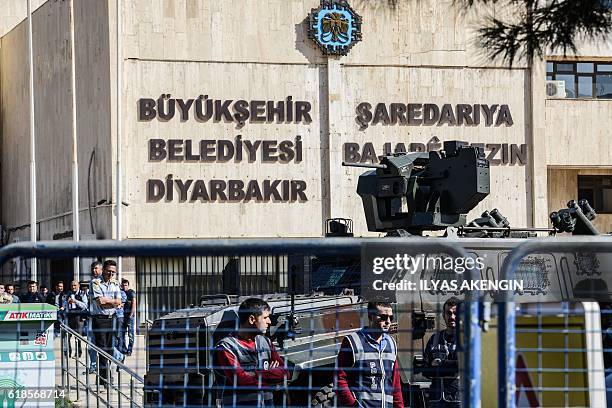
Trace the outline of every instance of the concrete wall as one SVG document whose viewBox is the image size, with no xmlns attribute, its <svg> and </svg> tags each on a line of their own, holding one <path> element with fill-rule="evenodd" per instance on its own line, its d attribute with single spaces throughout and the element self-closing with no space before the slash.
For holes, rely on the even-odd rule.
<svg viewBox="0 0 612 408">
<path fill-rule="evenodd" d="M 72 231 L 71 203 L 72 145 L 70 63 L 71 57 L 68 12 L 68 2 L 47 2 L 33 14 L 35 71 L 34 75 L 37 189 L 37 217 L 40 221 L 39 239 L 52 239 L 55 233 L 68 233 Z M 93 0 L 76 2 L 77 91 L 80 188 L 80 220 L 83 234 L 91 233 L 87 193 L 89 160 L 95 147 L 96 155 L 91 167 L 90 190 L 92 203 L 110 196 L 110 171 L 112 160 L 110 156 L 109 112 L 110 106 L 108 63 L 108 25 L 104 19 L 106 7 L 104 3 Z M 3 192 L 2 209 L 2 222 L 10 230 L 15 228 L 14 235 L 29 237 L 29 227 L 16 229 L 29 223 L 29 163 L 30 159 L 28 63 L 26 22 L 22 22 L 2 38 L 0 69 L 3 77 L 0 104 L 2 108 L 2 186 Z M 91 212 L 95 230 L 102 237 L 110 235 L 110 211 L 103 206 Z"/>
<path fill-rule="evenodd" d="M 123 2 L 124 50 L 124 57 L 151 60 L 173 60 L 231 62 L 257 62 L 295 64 L 321 63 L 325 60 L 318 55 L 315 61 L 309 61 L 311 45 L 306 42 L 306 19 L 310 10 L 320 3 L 316 0 L 271 0 L 264 3 L 258 0 L 244 0 L 238 8 L 235 3 L 222 1 L 176 0 L 131 0 Z M 305 47 L 304 53 L 299 51 Z"/>
<path fill-rule="evenodd" d="M 78 154 L 79 170 L 79 207 L 81 212 L 80 223 L 81 234 L 93 234 L 99 239 L 112 239 L 112 207 L 108 206 L 113 201 L 113 170 L 116 157 L 112 144 L 111 97 L 111 55 L 109 17 L 109 6 L 107 2 L 95 0 L 83 0 L 75 2 L 75 31 L 76 65 Z M 103 200 L 108 201 L 97 209 L 97 203 Z M 90 215 L 88 209 L 90 204 L 93 208 Z"/>
<path fill-rule="evenodd" d="M 0 11 L 0 37 L 2 37 L 22 21 L 27 18 L 27 0 L 2 0 Z M 44 3 L 49 0 L 31 0 L 31 10 L 34 11 L 40 7 Z"/>
<path fill-rule="evenodd" d="M 612 101 L 600 99 L 545 99 L 545 128 L 546 163 L 548 167 L 548 213 L 564 208 L 570 199 L 577 199 L 577 175 L 593 175 L 612 174 L 612 165 L 610 153 L 612 146 L 609 135 L 609 130 L 612 126 Z M 612 60 L 612 39 L 593 42 L 586 42 L 579 46 L 577 54 L 564 56 L 557 52 L 551 52 L 547 58 L 559 60 L 586 60 L 607 61 Z M 599 214 L 593 224 L 602 232 L 612 231 L 612 214 Z"/>
<path fill-rule="evenodd" d="M 441 140 L 459 140 L 485 144 L 495 143 L 522 144 L 529 143 L 527 132 L 530 117 L 526 116 L 525 107 L 527 80 L 524 70 L 503 70 L 471 68 L 454 69 L 436 68 L 371 67 L 359 69 L 348 67 L 343 70 L 343 113 L 342 122 L 345 126 L 339 140 L 332 139 L 333 147 L 340 149 L 340 143 L 350 142 L 361 144 L 372 142 L 377 151 L 382 151 L 383 143 L 390 142 L 393 146 L 400 142 L 407 146 L 411 143 L 428 143 L 434 136 Z M 374 105 L 378 102 L 433 103 L 441 105 L 445 103 L 458 104 L 491 103 L 508 104 L 514 121 L 513 126 L 487 126 L 483 124 L 476 126 L 386 126 L 378 124 L 361 131 L 355 120 L 355 107 L 364 100 Z M 486 209 L 498 208 L 515 225 L 525 225 L 529 222 L 528 213 L 531 175 L 526 165 L 506 165 L 491 166 L 491 193 L 470 215 L 475 218 Z M 341 213 L 355 221 L 357 231 L 366 230 L 361 201 L 355 193 L 358 177 L 364 170 L 356 168 L 340 168 L 337 161 L 330 164 L 340 169 L 336 185 L 340 187 L 340 193 L 333 197 L 334 202 L 340 202 Z M 368 83 L 367 87 L 353 86 L 362 83 Z"/>
<path fill-rule="evenodd" d="M 233 2 L 189 0 L 132 0 L 124 2 L 124 57 L 143 59 L 234 62 L 255 61 L 270 63 L 325 63 L 325 59 L 307 37 L 308 13 L 320 5 L 318 0 L 269 0 L 264 3 L 257 0 L 244 0 L 238 8 Z M 500 62 L 489 61 L 474 40 L 473 33 L 485 12 L 474 9 L 467 13 L 463 7 L 457 7 L 452 0 L 426 0 L 415 2 L 401 1 L 391 5 L 385 1 L 354 0 L 351 5 L 363 19 L 363 41 L 352 49 L 350 54 L 341 60 L 346 64 L 395 64 L 408 65 L 501 66 Z M 510 10 L 499 10 L 507 14 Z"/>
<path fill-rule="evenodd" d="M 577 53 L 567 53 L 564 55 L 562 51 L 549 51 L 548 56 L 555 58 L 561 58 L 565 59 L 569 57 L 572 58 L 577 58 L 587 60 L 591 58 L 597 59 L 603 56 L 612 56 L 612 38 L 606 39 L 599 39 L 595 41 L 582 41 L 584 42 L 577 41 Z"/>
<path fill-rule="evenodd" d="M 171 0 L 154 2 L 134 0 L 124 4 L 124 81 L 130 84 L 123 99 L 124 119 L 125 194 L 131 206 L 123 210 L 126 218 L 124 237 L 319 236 L 325 217 L 352 217 L 356 222 L 356 235 L 367 235 L 360 199 L 355 192 L 359 170 L 341 168 L 343 144 L 373 142 L 381 155 L 383 142 L 426 143 L 435 136 L 442 140 L 458 139 L 476 143 L 530 144 L 529 81 L 523 68 L 508 70 L 484 58 L 483 53 L 475 48 L 472 33 L 478 17 L 453 6 L 451 1 L 398 2 L 394 8 L 359 0 L 351 4 L 363 18 L 363 38 L 346 57 L 326 59 L 307 36 L 307 15 L 319 2 L 269 0 L 264 8 L 260 1 L 250 0 L 238 7 L 229 2 Z M 224 100 L 282 100 L 288 96 L 312 103 L 312 124 L 248 124 L 238 129 L 232 123 L 199 123 L 193 120 L 138 121 L 138 98 L 157 98 L 164 93 L 184 100 L 201 95 Z M 300 179 L 308 184 L 308 201 L 304 203 L 210 203 L 146 202 L 146 179 L 162 179 L 169 174 L 181 179 Z M 361 132 L 355 122 L 355 107 L 361 102 L 504 104 L 509 104 L 514 120 L 513 127 L 373 127 Z M 151 138 L 174 139 L 233 139 L 239 134 L 246 140 L 289 140 L 300 134 L 304 144 L 303 163 L 201 163 L 154 162 L 148 159 L 147 142 Z M 471 214 L 475 217 L 486 208 L 498 207 L 517 225 L 530 224 L 531 177 L 527 165 L 492 167 L 492 195 Z"/>
<path fill-rule="evenodd" d="M 358 0 L 351 2 L 354 8 L 363 18 L 363 41 L 352 49 L 351 53 L 340 61 L 344 64 L 432 66 L 506 67 L 502 61 L 492 61 L 476 41 L 475 31 L 480 27 L 483 18 L 492 11 L 498 15 L 513 16 L 511 8 L 498 7 L 494 9 L 479 6 L 468 10 L 452 0 L 396 1 L 398 2 Z M 516 61 L 515 67 L 525 68 L 524 62 Z"/>
<path fill-rule="evenodd" d="M 612 127 L 612 100 L 558 99 L 547 99 L 546 104 L 546 142 L 548 147 L 547 164 L 554 166 L 608 166 L 612 165 L 610 160 L 612 148 L 609 131 Z"/>
<path fill-rule="evenodd" d="M 125 209 L 125 237 L 195 237 L 320 236 L 323 229 L 323 207 L 326 200 L 322 187 L 323 144 L 326 136 L 321 126 L 323 112 L 320 107 L 320 95 L 325 89 L 325 60 L 307 39 L 305 19 L 318 2 L 272 0 L 263 8 L 261 2 L 250 0 L 238 7 L 227 2 L 177 1 L 152 2 L 136 0 L 125 3 L 124 14 L 124 80 L 132 84 L 126 91 L 124 115 L 125 194 L 131 205 Z M 137 102 L 140 97 L 157 98 L 167 92 L 174 98 L 187 99 L 205 95 L 212 99 L 235 100 L 285 100 L 288 96 L 311 103 L 313 123 L 309 124 L 246 124 L 242 129 L 231 123 L 200 123 L 196 121 L 137 122 Z M 307 183 L 307 201 L 286 203 L 274 202 L 208 203 L 146 202 L 146 182 L 148 178 L 164 179 L 169 174 L 181 179 L 260 180 L 301 180 Z M 263 163 L 260 156 L 253 164 L 247 161 L 209 164 L 193 163 L 156 163 L 148 160 L 147 141 L 152 138 L 192 139 L 196 145 L 200 139 L 235 139 L 239 134 L 246 141 L 267 140 L 294 140 L 299 135 L 303 142 L 303 160 L 298 163 Z"/>
<path fill-rule="evenodd" d="M 125 123 L 125 155 L 126 197 L 131 205 L 123 210 L 126 216 L 126 237 L 200 237 L 317 236 L 322 232 L 321 151 L 318 96 L 320 83 L 319 70 L 308 66 L 248 65 L 182 62 L 178 63 L 131 61 L 126 64 L 125 78 L 132 84 L 127 91 Z M 140 97 L 157 97 L 166 92 L 177 98 L 197 98 L 199 94 L 206 94 L 210 99 L 282 101 L 291 95 L 294 100 L 311 101 L 313 122 L 309 125 L 301 124 L 285 124 L 249 123 L 237 130 L 235 123 L 200 123 L 190 116 L 190 120 L 183 122 L 177 117 L 167 122 L 158 121 L 138 122 L 137 101 Z M 146 185 L 148 178 L 164 180 L 168 174 L 180 180 L 205 180 L 207 187 L 210 180 L 257 180 L 262 185 L 265 180 L 300 180 L 306 182 L 306 201 L 284 202 L 243 202 L 190 202 L 191 192 L 185 202 L 178 202 L 179 191 L 174 187 L 174 201 L 147 202 Z M 148 139 L 191 139 L 196 149 L 202 139 L 224 139 L 234 141 L 239 134 L 245 142 L 258 140 L 293 141 L 300 135 L 303 143 L 303 158 L 302 162 L 277 163 L 265 163 L 259 152 L 254 163 L 248 160 L 245 152 L 243 160 L 220 163 L 149 161 Z"/>
<path fill-rule="evenodd" d="M 0 91 L 1 95 L 0 104 L 2 125 L 1 129 L 2 139 L 2 160 L 0 160 L 0 175 L 2 179 L 2 211 L 3 223 L 8 223 L 11 228 L 28 223 L 29 217 L 29 158 L 30 146 L 28 118 L 29 92 L 27 82 L 28 55 L 24 40 L 27 34 L 24 23 L 2 38 L 0 50 Z"/>
<path fill-rule="evenodd" d="M 35 100 L 35 114 L 37 177 L 37 218 L 49 218 L 71 210 L 71 143 L 72 138 L 71 119 L 70 46 L 68 10 L 68 2 L 48 2 L 33 15 L 34 32 Z M 50 239 L 49 234 L 41 230 L 41 239 Z M 70 219 L 66 218 L 65 231 L 70 230 Z M 24 120 L 25 132 L 29 132 L 28 122 Z M 30 114 L 26 103 L 24 113 Z M 21 182 L 24 188 L 28 189 L 28 184 Z M 27 78 L 27 70 L 24 70 L 24 77 Z M 27 87 L 27 79 L 22 85 Z M 10 210 L 5 215 L 9 219 Z"/>
</svg>

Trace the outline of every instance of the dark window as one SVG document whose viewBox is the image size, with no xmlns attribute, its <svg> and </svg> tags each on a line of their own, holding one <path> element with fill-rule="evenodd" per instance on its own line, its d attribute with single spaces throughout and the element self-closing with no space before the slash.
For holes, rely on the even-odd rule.
<svg viewBox="0 0 612 408">
<path fill-rule="evenodd" d="M 555 63 L 557 72 L 573 72 L 575 69 L 574 64 L 568 63 Z"/>
<path fill-rule="evenodd" d="M 596 75 L 596 85 L 597 97 L 599 98 L 612 99 L 612 74 L 608 75 Z"/>
<path fill-rule="evenodd" d="M 612 176 L 607 175 L 603 176 L 578 176 L 578 199 L 587 199 L 593 208 L 598 213 L 612 213 Z"/>
<path fill-rule="evenodd" d="M 546 67 L 547 67 L 546 80 L 552 80 L 565 81 L 566 98 L 587 98 L 612 99 L 612 63 L 586 62 L 548 61 Z"/>
<path fill-rule="evenodd" d="M 579 98 L 588 97 L 593 97 L 593 77 L 579 76 L 578 79 L 578 96 Z"/>
</svg>

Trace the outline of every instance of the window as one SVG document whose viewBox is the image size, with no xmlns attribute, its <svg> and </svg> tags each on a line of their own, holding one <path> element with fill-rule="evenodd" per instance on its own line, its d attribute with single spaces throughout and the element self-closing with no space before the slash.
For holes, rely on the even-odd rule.
<svg viewBox="0 0 612 408">
<path fill-rule="evenodd" d="M 598 213 L 612 213 L 612 175 L 605 176 L 578 176 L 578 199 L 587 199 L 594 210 Z"/>
<path fill-rule="evenodd" d="M 559 80 L 565 82 L 566 94 L 566 98 L 587 98 L 612 99 L 612 62 L 608 63 L 594 62 L 586 62 L 548 61 L 546 80 Z"/>
</svg>

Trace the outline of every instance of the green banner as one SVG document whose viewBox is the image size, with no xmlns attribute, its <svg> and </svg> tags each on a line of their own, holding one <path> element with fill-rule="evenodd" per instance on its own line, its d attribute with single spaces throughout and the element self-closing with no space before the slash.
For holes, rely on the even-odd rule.
<svg viewBox="0 0 612 408">
<path fill-rule="evenodd" d="M 51 320 L 56 320 L 57 316 L 57 308 L 54 306 L 46 304 L 11 304 L 7 305 L 0 305 L 0 322 L 30 321 Z"/>
</svg>

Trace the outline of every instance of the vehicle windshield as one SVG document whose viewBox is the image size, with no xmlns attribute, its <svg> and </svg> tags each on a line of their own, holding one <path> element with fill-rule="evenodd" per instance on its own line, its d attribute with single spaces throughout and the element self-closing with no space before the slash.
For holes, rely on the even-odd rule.
<svg viewBox="0 0 612 408">
<path fill-rule="evenodd" d="M 326 259 L 317 259 L 312 261 L 312 272 L 311 277 L 312 287 L 314 290 L 323 292 L 327 294 L 340 294 L 345 289 L 354 289 L 357 295 L 360 291 L 360 281 L 361 269 L 359 260 L 355 259 L 350 260 Z"/>
</svg>

